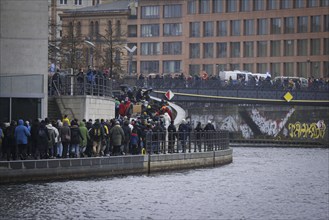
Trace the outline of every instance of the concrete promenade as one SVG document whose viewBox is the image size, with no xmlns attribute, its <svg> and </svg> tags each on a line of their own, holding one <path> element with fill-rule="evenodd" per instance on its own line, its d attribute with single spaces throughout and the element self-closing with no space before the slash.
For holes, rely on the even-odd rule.
<svg viewBox="0 0 329 220">
<path fill-rule="evenodd" d="M 188 153 L 160 154 L 144 155 L 131 155 L 108 157 L 75 158 L 65 159 L 35 160 L 7 161 L 0 161 L 0 183 L 9 183 L 28 182 L 39 181 L 60 180 L 101 176 L 140 175 L 145 175 L 157 172 L 164 172 L 177 170 L 210 167 L 218 166 L 228 164 L 233 161 L 233 149 L 226 149 L 226 150 L 202 152 Z"/>
</svg>

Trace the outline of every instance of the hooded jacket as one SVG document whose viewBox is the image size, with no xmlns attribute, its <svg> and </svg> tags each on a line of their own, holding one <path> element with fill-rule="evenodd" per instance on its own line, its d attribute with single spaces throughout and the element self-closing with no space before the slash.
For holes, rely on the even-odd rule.
<svg viewBox="0 0 329 220">
<path fill-rule="evenodd" d="M 18 122 L 18 126 L 15 129 L 15 139 L 17 144 L 27 144 L 28 142 L 28 137 L 31 136 L 31 135 L 27 127 L 25 125 L 24 127 L 24 122 L 21 118 Z"/>
<path fill-rule="evenodd" d="M 86 147 L 87 145 L 87 140 L 90 139 L 89 133 L 87 128 L 86 127 L 84 122 L 80 122 L 79 125 L 79 129 L 81 134 L 83 138 L 84 139 L 80 138 L 80 146 L 82 147 Z"/>
</svg>

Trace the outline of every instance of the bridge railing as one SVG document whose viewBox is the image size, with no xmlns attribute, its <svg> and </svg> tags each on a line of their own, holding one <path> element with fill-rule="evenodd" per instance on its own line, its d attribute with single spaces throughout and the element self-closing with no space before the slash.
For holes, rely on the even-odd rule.
<svg viewBox="0 0 329 220">
<path fill-rule="evenodd" d="M 112 97 L 112 85 L 113 81 L 108 78 L 100 76 L 95 76 L 94 80 L 88 80 L 88 77 L 79 78 L 74 75 L 63 75 L 56 79 L 50 78 L 48 82 L 48 96 L 57 96 L 86 95 L 99 96 L 103 96 Z"/>
<path fill-rule="evenodd" d="M 329 83 L 322 81 L 317 81 L 313 83 L 307 87 L 299 86 L 291 87 L 291 85 L 284 83 L 265 81 L 258 82 L 252 81 L 234 81 L 230 82 L 218 79 L 217 78 L 205 80 L 197 79 L 192 79 L 169 78 L 163 77 L 165 78 L 158 78 L 128 79 L 132 84 L 141 87 L 164 88 L 204 88 L 229 89 L 263 90 L 288 90 L 286 89 L 297 91 L 329 91 Z"/>
<path fill-rule="evenodd" d="M 151 154 L 172 153 L 183 153 L 200 152 L 215 151 L 224 150 L 229 148 L 229 131 L 203 131 L 199 132 L 195 131 L 187 132 L 166 132 L 146 131 L 145 138 L 142 139 L 141 146 L 145 148 L 146 152 Z"/>
</svg>

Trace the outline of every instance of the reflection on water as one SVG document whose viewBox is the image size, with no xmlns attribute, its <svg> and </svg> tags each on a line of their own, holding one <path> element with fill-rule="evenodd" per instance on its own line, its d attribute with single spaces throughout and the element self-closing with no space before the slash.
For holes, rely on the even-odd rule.
<svg viewBox="0 0 329 220">
<path fill-rule="evenodd" d="M 234 163 L 221 167 L 160 174 L 149 176 L 130 176 L 118 178 L 97 178 L 84 180 L 11 185 L 0 185 L 1 200 L 0 205 L 0 219 L 26 218 L 41 219 L 183 219 L 329 219 L 329 149 L 241 148 L 234 148 Z"/>
</svg>

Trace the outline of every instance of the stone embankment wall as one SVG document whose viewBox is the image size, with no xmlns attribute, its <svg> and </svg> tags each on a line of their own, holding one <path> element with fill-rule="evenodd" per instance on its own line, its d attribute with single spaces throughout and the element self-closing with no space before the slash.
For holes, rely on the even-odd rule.
<svg viewBox="0 0 329 220">
<path fill-rule="evenodd" d="M 136 174 L 148 174 L 156 172 L 163 172 L 176 170 L 218 166 L 231 163 L 233 160 L 233 150 L 231 149 L 217 151 L 194 153 L 157 154 L 153 155 L 136 155 L 109 157 L 87 158 L 62 159 L 40 160 L 12 161 L 0 161 L 0 183 L 27 182 L 33 181 L 52 180 L 79 178 L 98 176 L 112 176 Z"/>
</svg>

